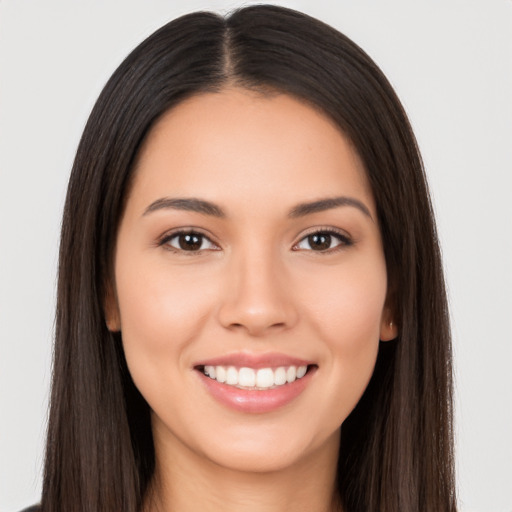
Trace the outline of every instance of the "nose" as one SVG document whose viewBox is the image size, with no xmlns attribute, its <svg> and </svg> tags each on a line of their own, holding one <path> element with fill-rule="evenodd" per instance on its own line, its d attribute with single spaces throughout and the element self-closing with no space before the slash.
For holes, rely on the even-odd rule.
<svg viewBox="0 0 512 512">
<path fill-rule="evenodd" d="M 286 278 L 287 274 L 275 255 L 261 254 L 241 255 L 229 265 L 223 285 L 225 286 L 223 298 L 218 310 L 218 319 L 222 326 L 233 331 L 244 331 L 251 336 L 260 337 L 270 333 L 288 329 L 294 326 L 298 319 L 298 314 L 292 297 L 293 293 Z"/>
</svg>

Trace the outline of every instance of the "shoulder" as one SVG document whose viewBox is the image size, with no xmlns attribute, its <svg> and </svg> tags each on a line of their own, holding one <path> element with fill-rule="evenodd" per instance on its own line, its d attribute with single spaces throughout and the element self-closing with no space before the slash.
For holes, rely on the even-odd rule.
<svg viewBox="0 0 512 512">
<path fill-rule="evenodd" d="M 40 511 L 40 507 L 39 505 L 35 505 L 22 510 L 21 512 L 38 512 Z"/>
</svg>

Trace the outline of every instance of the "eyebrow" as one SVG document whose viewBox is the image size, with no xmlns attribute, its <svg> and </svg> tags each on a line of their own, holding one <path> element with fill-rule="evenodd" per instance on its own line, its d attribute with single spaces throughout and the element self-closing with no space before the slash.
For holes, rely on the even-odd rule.
<svg viewBox="0 0 512 512">
<path fill-rule="evenodd" d="M 161 198 L 150 204 L 145 210 L 143 214 L 144 215 L 163 209 L 171 209 L 189 211 L 212 216 L 223 218 L 226 216 L 223 210 L 218 206 L 211 202 L 195 198 Z"/>
<path fill-rule="evenodd" d="M 351 197 L 341 196 L 339 197 L 327 198 L 299 204 L 292 209 L 288 215 L 291 218 L 297 218 L 339 207 L 348 206 L 357 208 L 365 215 L 373 220 L 372 216 L 367 206 L 357 199 Z"/>
<path fill-rule="evenodd" d="M 225 219 L 226 215 L 221 207 L 209 201 L 196 198 L 166 198 L 158 199 L 149 205 L 144 211 L 143 216 L 156 211 L 164 209 L 172 209 L 186 211 L 190 211 Z M 351 197 L 341 196 L 340 197 L 326 198 L 309 202 L 301 203 L 292 208 L 288 214 L 288 218 L 297 218 L 324 211 L 340 207 L 348 206 L 357 208 L 365 215 L 373 220 L 370 212 L 366 205 L 357 199 Z"/>
</svg>

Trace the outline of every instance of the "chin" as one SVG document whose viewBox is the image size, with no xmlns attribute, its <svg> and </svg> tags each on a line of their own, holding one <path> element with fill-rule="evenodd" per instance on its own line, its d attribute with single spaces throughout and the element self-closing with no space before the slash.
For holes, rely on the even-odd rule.
<svg viewBox="0 0 512 512">
<path fill-rule="evenodd" d="M 300 432 L 296 437 L 289 427 L 279 434 L 262 429 L 248 437 L 244 436 L 238 437 L 232 436 L 228 439 L 219 437 L 204 450 L 203 455 L 217 465 L 232 471 L 247 473 L 268 473 L 281 472 L 307 463 L 313 455 L 320 451 L 327 450 L 335 455 L 336 460 L 338 453 L 340 428 L 330 436 L 324 437 L 306 436 L 304 432 Z"/>
</svg>

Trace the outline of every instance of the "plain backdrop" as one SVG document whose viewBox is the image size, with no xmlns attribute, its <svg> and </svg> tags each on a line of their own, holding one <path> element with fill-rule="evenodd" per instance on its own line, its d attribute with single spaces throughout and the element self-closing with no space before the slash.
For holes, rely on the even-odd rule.
<svg viewBox="0 0 512 512">
<path fill-rule="evenodd" d="M 454 340 L 456 380 L 456 434 L 459 501 L 461 512 L 512 512 L 512 2 L 508 0 L 456 0 L 418 1 L 402 0 L 274 1 L 305 12 L 326 21 L 352 38 L 376 60 L 397 90 L 410 117 L 422 150 L 437 215 L 449 292 Z M 242 4 L 234 1 L 94 0 L 0 0 L 0 512 L 13 512 L 39 500 L 51 363 L 57 253 L 61 211 L 68 177 L 77 143 L 91 107 L 108 77 L 134 46 L 168 20 L 192 10 L 207 9 L 225 12 Z"/>
</svg>

